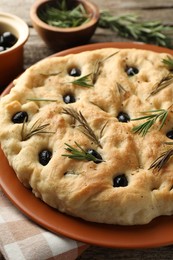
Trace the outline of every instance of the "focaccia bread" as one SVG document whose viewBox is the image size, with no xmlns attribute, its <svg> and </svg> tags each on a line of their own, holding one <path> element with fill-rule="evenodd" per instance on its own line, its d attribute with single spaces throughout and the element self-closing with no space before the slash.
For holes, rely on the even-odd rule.
<svg viewBox="0 0 173 260">
<path fill-rule="evenodd" d="M 146 50 L 105 48 L 61 57 L 51 57 L 40 62 L 25 71 L 22 76 L 14 82 L 15 86 L 8 95 L 1 98 L 0 105 L 0 138 L 1 146 L 11 166 L 14 170 L 19 180 L 39 198 L 52 207 L 56 208 L 61 212 L 93 222 L 126 225 L 144 224 L 161 215 L 173 215 L 173 139 L 173 112 L 172 108 L 173 98 L 173 78 L 171 68 L 172 56 L 165 53 L 161 54 Z"/>
</svg>

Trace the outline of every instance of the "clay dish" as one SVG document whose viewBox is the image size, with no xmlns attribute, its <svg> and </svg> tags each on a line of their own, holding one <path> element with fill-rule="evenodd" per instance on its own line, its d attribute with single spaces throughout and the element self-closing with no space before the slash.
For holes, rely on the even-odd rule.
<svg viewBox="0 0 173 260">
<path fill-rule="evenodd" d="M 8 49 L 1 52 L 0 53 L 0 92 L 16 77 L 23 71 L 23 47 L 28 38 L 29 34 L 29 29 L 27 25 L 23 20 L 16 16 L 8 13 L 0 12 L 0 34 L 7 31 L 11 32 L 17 39 L 16 43 L 11 47 Z"/>
<path fill-rule="evenodd" d="M 49 25 L 41 20 L 38 15 L 40 10 L 45 7 L 45 5 L 49 4 L 51 5 L 55 4 L 56 0 L 37 0 L 39 1 L 35 1 L 31 8 L 30 13 L 31 20 L 34 27 L 38 34 L 49 47 L 57 51 L 62 50 L 76 46 L 82 45 L 88 42 L 94 33 L 96 29 L 99 18 L 99 11 L 98 7 L 94 4 L 87 0 L 74 0 L 70 2 L 75 6 L 81 3 L 85 9 L 87 13 L 91 14 L 91 19 L 87 22 L 79 26 L 75 27 L 61 28 L 63 27 L 57 27 L 50 25 Z"/>
</svg>

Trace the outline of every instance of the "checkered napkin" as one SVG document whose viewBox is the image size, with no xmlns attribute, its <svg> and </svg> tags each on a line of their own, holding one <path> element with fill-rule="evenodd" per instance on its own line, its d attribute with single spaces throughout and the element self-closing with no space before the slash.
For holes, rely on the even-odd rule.
<svg viewBox="0 0 173 260">
<path fill-rule="evenodd" d="M 10 203 L 0 188 L 0 260 L 3 259 L 2 256 L 7 260 L 42 260 L 46 259 L 53 260 L 72 260 L 77 258 L 88 246 L 80 242 L 66 238 L 66 237 L 56 235 L 38 226 L 27 218 Z"/>
</svg>

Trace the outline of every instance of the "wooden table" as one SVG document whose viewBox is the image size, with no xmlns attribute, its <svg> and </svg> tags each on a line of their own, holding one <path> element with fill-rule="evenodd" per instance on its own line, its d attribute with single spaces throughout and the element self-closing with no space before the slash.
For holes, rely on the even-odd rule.
<svg viewBox="0 0 173 260">
<path fill-rule="evenodd" d="M 139 14 L 142 20 L 159 20 L 166 24 L 173 26 L 173 0 L 156 0 L 154 1 L 148 0 L 91 0 L 99 6 L 101 10 L 110 10 L 116 15 L 131 13 Z M 30 36 L 28 41 L 25 46 L 24 53 L 24 67 L 26 68 L 38 61 L 49 55 L 50 55 L 54 52 L 49 49 L 39 37 L 34 29 L 33 29 L 29 15 L 30 6 L 35 1 L 31 0 L 0 0 L 0 11 L 4 11 L 12 13 L 20 17 L 26 21 L 30 29 Z M 151 249 L 142 249 L 134 250 L 99 248 L 101 247 L 93 246 L 89 247 L 78 260 L 96 260 L 109 259 L 107 260 L 116 259 L 126 259 L 133 260 L 148 259 L 152 260 L 156 259 L 161 260 L 173 260 L 173 245 L 163 247 Z M 116 42 L 129 41 L 129 40 L 119 37 L 114 33 L 108 30 L 105 30 L 98 28 L 95 33 L 90 42 L 108 42 L 112 41 Z M 172 35 L 172 41 L 173 39 L 173 33 Z M 1 254 L 0 257 L 1 260 Z"/>
</svg>

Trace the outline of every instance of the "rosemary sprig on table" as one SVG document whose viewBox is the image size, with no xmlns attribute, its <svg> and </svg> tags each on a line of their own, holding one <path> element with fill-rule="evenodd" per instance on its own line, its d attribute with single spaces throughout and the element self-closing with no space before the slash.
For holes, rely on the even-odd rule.
<svg viewBox="0 0 173 260">
<path fill-rule="evenodd" d="M 91 74 L 93 73 L 90 73 L 86 75 L 75 80 L 69 83 L 73 83 L 71 84 L 76 85 L 84 87 L 93 87 L 93 84 L 91 78 Z"/>
<path fill-rule="evenodd" d="M 93 155 L 84 150 L 77 142 L 75 142 L 76 146 L 80 149 L 75 148 L 70 145 L 66 143 L 64 144 L 68 147 L 64 148 L 67 149 L 65 150 L 71 153 L 67 154 L 63 154 L 61 155 L 72 159 L 80 160 L 83 160 L 92 161 L 96 163 L 101 162 L 104 160 L 100 159 L 97 158 Z"/>
<path fill-rule="evenodd" d="M 83 5 L 81 4 L 80 4 L 75 7 L 75 6 L 71 9 L 68 8 L 66 0 L 62 0 L 64 1 L 57 1 L 55 6 L 49 5 L 51 4 L 47 4 L 42 8 L 40 9 L 38 14 L 40 19 L 46 23 L 53 26 L 58 27 L 65 28 L 72 27 L 76 27 L 81 25 L 85 23 L 90 20 L 90 14 L 87 13 Z"/>
<path fill-rule="evenodd" d="M 173 155 L 173 148 L 171 149 L 169 149 L 161 154 L 156 160 L 155 159 L 151 165 L 150 164 L 149 170 L 152 169 L 157 169 L 159 172 L 163 167 Z M 165 144 L 169 144 L 173 145 L 173 142 L 169 142 L 171 143 L 167 143 Z"/>
<path fill-rule="evenodd" d="M 39 124 L 39 120 L 36 121 L 29 130 L 27 129 L 26 131 L 26 120 L 24 120 L 22 127 L 21 133 L 22 139 L 22 141 L 26 141 L 27 140 L 34 135 L 39 134 L 53 134 L 54 132 L 49 131 L 45 131 L 45 130 L 49 125 L 50 124 L 45 124 L 41 125 Z"/>
<path fill-rule="evenodd" d="M 111 29 L 113 31 L 119 34 L 120 36 L 133 39 L 137 41 L 142 41 L 148 43 L 152 43 L 157 45 L 170 47 L 171 40 L 168 36 L 163 33 L 169 30 L 172 31 L 172 29 L 170 26 L 166 26 L 164 25 L 159 21 L 144 22 L 140 21 L 138 16 L 133 14 L 129 14 L 123 15 L 118 17 L 111 14 L 111 13 L 107 11 L 103 11 L 100 13 L 99 26 L 99 27 Z"/>
<path fill-rule="evenodd" d="M 160 125 L 159 130 L 162 128 L 166 120 L 168 114 L 168 110 L 170 109 L 164 110 L 166 109 L 160 109 L 156 110 L 152 110 L 144 112 L 142 113 L 146 113 L 146 115 L 138 118 L 130 119 L 133 121 L 139 120 L 143 120 L 146 119 L 147 121 L 139 125 L 133 127 L 132 130 L 135 133 L 142 134 L 140 135 L 145 136 L 148 132 L 150 128 L 154 125 L 156 121 L 159 121 Z"/>
<path fill-rule="evenodd" d="M 155 88 L 154 89 L 150 94 L 149 97 L 156 94 L 163 89 L 167 87 L 172 83 L 173 83 L 173 73 L 169 73 L 169 74 L 162 78 L 159 83 L 157 83 Z"/>
<path fill-rule="evenodd" d="M 75 110 L 71 108 L 65 108 L 67 109 L 63 109 L 63 113 L 69 115 L 78 121 L 81 124 L 78 126 L 82 127 L 83 133 L 96 144 L 101 148 L 103 147 L 101 145 L 100 142 L 92 129 L 89 125 L 87 121 L 83 115 L 80 111 L 78 112 Z"/>
</svg>

